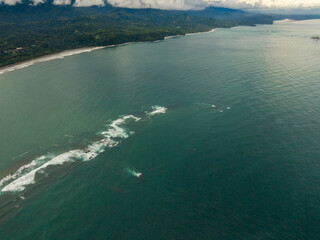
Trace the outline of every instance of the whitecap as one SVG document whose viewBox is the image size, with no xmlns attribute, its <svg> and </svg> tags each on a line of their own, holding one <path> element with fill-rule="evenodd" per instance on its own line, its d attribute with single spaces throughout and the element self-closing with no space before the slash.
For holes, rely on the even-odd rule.
<svg viewBox="0 0 320 240">
<path fill-rule="evenodd" d="M 130 174 L 138 178 L 142 177 L 142 173 L 141 172 L 137 172 L 137 171 L 131 169 L 127 169 L 129 174 Z"/>
<path fill-rule="evenodd" d="M 35 179 L 36 173 L 43 169 L 47 168 L 48 166 L 55 165 L 61 165 L 71 160 L 79 155 L 81 151 L 79 150 L 72 150 L 74 151 L 67 152 L 57 156 L 52 159 L 39 167 L 18 178 L 12 182 L 10 183 L 1 190 L 3 192 L 13 192 L 20 191 L 24 190 L 26 186 L 35 183 Z"/>
<path fill-rule="evenodd" d="M 35 159 L 29 163 L 20 167 L 14 174 L 10 174 L 5 177 L 4 178 L 0 180 L 0 187 L 4 185 L 4 184 L 17 178 L 27 171 L 34 168 L 35 167 L 41 163 L 41 161 L 46 159 L 48 157 L 44 156 L 42 156 Z"/>
<path fill-rule="evenodd" d="M 147 115 L 152 116 L 156 114 L 161 114 L 166 113 L 167 109 L 168 110 L 167 108 L 156 105 L 154 105 L 153 107 L 152 105 L 152 110 L 154 111 L 148 112 L 147 111 Z"/>
</svg>

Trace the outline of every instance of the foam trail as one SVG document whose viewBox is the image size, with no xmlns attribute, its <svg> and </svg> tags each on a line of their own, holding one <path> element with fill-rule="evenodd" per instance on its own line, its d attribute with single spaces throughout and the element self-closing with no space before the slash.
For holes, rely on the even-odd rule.
<svg viewBox="0 0 320 240">
<path fill-rule="evenodd" d="M 23 166 L 18 169 L 14 174 L 6 176 L 6 177 L 0 180 L 0 187 L 4 185 L 9 182 L 11 182 L 1 189 L 2 192 L 13 192 L 22 191 L 29 185 L 35 183 L 35 178 L 37 173 L 42 172 L 49 166 L 57 165 L 61 165 L 65 163 L 74 161 L 79 159 L 84 161 L 88 161 L 96 157 L 101 153 L 105 151 L 105 148 L 109 147 L 113 147 L 119 144 L 119 140 L 118 142 L 117 139 L 123 139 L 128 137 L 132 133 L 127 133 L 125 129 L 120 127 L 123 124 L 129 119 L 132 119 L 138 121 L 141 119 L 132 115 L 128 115 L 118 119 L 112 122 L 109 126 L 108 130 L 101 133 L 102 139 L 98 141 L 94 142 L 83 149 L 77 149 L 69 151 L 53 157 L 49 155 L 38 158 L 34 160 L 30 163 Z M 50 159 L 50 160 L 43 164 L 43 160 L 47 160 Z M 42 164 L 39 166 L 41 162 L 42 160 Z"/>
<path fill-rule="evenodd" d="M 25 172 L 31 169 L 32 169 L 41 163 L 41 161 L 46 159 L 46 156 L 42 156 L 40 157 L 35 159 L 29 163 L 25 165 L 24 165 L 17 170 L 14 174 L 10 174 L 5 177 L 4 178 L 0 180 L 0 187 L 4 185 L 6 183 L 15 179 L 20 176 Z"/>
<path fill-rule="evenodd" d="M 20 191 L 24 190 L 27 185 L 35 183 L 35 177 L 36 173 L 43 169 L 47 168 L 48 166 L 55 165 L 60 165 L 70 160 L 78 154 L 80 154 L 79 150 L 76 150 L 65 153 L 64 153 L 54 158 L 48 162 L 37 168 L 26 174 L 15 180 L 6 186 L 0 191 L 5 192 L 11 192 Z"/>
<path fill-rule="evenodd" d="M 132 175 L 138 178 L 142 177 L 142 173 L 138 172 L 137 172 L 134 170 L 128 169 L 128 172 Z"/>
<path fill-rule="evenodd" d="M 0 69 L 0 75 L 5 73 L 28 67 L 37 63 L 39 63 L 53 60 L 58 59 L 62 59 L 62 58 L 87 52 L 89 52 L 103 48 L 105 47 L 92 47 L 90 48 L 84 48 L 80 49 L 63 51 L 63 52 L 46 56 L 37 58 L 33 60 L 27 61 L 10 66 Z"/>
<path fill-rule="evenodd" d="M 154 110 L 148 113 L 147 114 L 147 115 L 152 116 L 156 114 L 161 114 L 166 113 L 167 109 L 168 110 L 167 108 L 156 105 L 154 105 L 153 107 L 152 105 L 152 110 Z"/>
</svg>

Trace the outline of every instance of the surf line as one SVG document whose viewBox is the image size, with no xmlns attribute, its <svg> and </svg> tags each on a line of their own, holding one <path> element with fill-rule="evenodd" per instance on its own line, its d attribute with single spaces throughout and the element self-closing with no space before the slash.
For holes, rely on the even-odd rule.
<svg viewBox="0 0 320 240">
<path fill-rule="evenodd" d="M 141 120 L 141 118 L 131 115 L 126 115 L 111 122 L 108 126 L 107 130 L 99 133 L 102 139 L 94 142 L 81 149 L 76 149 L 68 151 L 58 155 L 48 154 L 42 156 L 35 159 L 29 163 L 21 167 L 14 173 L 8 175 L 0 180 L 0 188 L 2 193 L 7 192 L 19 192 L 24 190 L 27 186 L 36 183 L 36 175 L 39 173 L 43 173 L 48 166 L 62 165 L 68 162 L 73 162 L 77 160 L 89 161 L 97 157 L 100 153 L 104 152 L 107 148 L 111 148 L 116 146 L 121 143 L 122 140 L 127 138 L 135 132 L 129 131 L 123 127 L 129 120 L 137 122 Z M 167 108 L 156 105 L 151 107 L 152 111 L 146 113 L 145 117 L 155 116 L 153 115 L 166 113 Z M 131 170 L 131 174 L 139 178 L 142 176 L 142 173 Z"/>
</svg>

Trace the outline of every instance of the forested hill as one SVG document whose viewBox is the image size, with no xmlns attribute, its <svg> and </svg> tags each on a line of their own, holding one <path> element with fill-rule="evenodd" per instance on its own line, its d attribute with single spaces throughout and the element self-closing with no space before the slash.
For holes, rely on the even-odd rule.
<svg viewBox="0 0 320 240">
<path fill-rule="evenodd" d="M 69 49 L 94 46 L 102 46 L 127 42 L 138 41 L 149 41 L 162 39 L 166 36 L 173 35 L 179 35 L 192 32 L 207 31 L 213 28 L 220 27 L 230 27 L 240 25 L 271 24 L 274 19 L 268 15 L 249 13 L 244 11 L 231 9 L 210 7 L 200 11 L 175 11 L 151 9 L 136 9 L 116 8 L 109 5 L 102 7 L 88 7 L 54 6 L 51 1 L 35 6 L 31 6 L 27 0 L 22 3 L 15 6 L 0 5 L 0 66 L 3 66 L 36 57 Z"/>
<path fill-rule="evenodd" d="M 273 22 L 273 18 L 270 16 L 258 13 L 247 12 L 242 10 L 234 9 L 223 8 L 213 7 L 207 7 L 206 9 L 199 11 L 187 11 L 187 14 L 195 16 L 204 17 L 208 17 L 218 19 L 224 21 L 232 21 L 237 23 L 241 25 L 247 25 L 266 24 L 270 24 Z"/>
<path fill-rule="evenodd" d="M 153 17 L 150 15 L 155 15 L 155 17 L 160 14 L 163 16 L 181 15 L 182 14 L 193 16 L 212 18 L 227 21 L 231 21 L 248 25 L 254 25 L 258 23 L 272 23 L 272 17 L 262 14 L 251 13 L 236 9 L 232 9 L 217 7 L 209 7 L 203 10 L 188 10 L 190 11 L 175 10 L 140 9 L 118 8 L 108 4 L 102 7 L 72 7 L 71 5 L 65 6 L 57 6 L 52 4 L 53 0 L 48 0 L 47 2 L 33 6 L 31 1 L 25 0 L 20 4 L 13 6 L 11 6 L 0 4 L 0 23 L 10 23 L 31 22 L 64 18 L 71 18 L 85 16 L 98 16 L 114 14 L 114 13 L 131 14 L 137 15 L 140 17 Z"/>
</svg>

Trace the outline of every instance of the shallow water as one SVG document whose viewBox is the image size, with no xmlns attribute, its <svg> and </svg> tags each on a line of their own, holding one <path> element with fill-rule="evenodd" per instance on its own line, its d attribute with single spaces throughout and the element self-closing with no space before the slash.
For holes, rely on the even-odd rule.
<svg viewBox="0 0 320 240">
<path fill-rule="evenodd" d="M 320 20 L 295 22 L 278 22 L 273 25 L 220 29 L 214 32 L 170 39 L 155 43 L 141 43 L 94 51 L 51 61 L 38 63 L 29 67 L 0 75 L 0 239 L 254 239 L 316 239 L 320 237 L 318 225 L 320 218 L 319 160 L 320 126 L 320 42 L 312 40 L 310 36 L 319 35 Z"/>
</svg>

